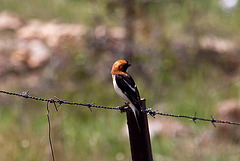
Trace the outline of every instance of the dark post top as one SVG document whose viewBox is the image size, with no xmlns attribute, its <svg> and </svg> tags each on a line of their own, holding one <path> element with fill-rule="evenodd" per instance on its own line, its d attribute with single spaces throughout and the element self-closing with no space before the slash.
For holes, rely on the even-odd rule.
<svg viewBox="0 0 240 161">
<path fill-rule="evenodd" d="M 129 135 L 131 149 L 132 161 L 153 161 L 151 146 L 149 131 L 148 125 L 147 114 L 144 112 L 140 112 L 140 131 L 136 122 L 136 119 L 132 111 L 131 110 L 127 110 L 127 120 Z M 142 106 L 142 110 L 145 110 L 146 108 L 146 103 L 145 99 L 141 99 Z"/>
</svg>

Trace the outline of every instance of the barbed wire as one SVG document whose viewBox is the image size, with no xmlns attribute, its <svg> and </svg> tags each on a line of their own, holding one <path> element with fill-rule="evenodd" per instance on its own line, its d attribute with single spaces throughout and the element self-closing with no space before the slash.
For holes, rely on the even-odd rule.
<svg viewBox="0 0 240 161">
<path fill-rule="evenodd" d="M 49 103 L 53 103 L 56 111 L 58 111 L 58 107 L 62 105 L 63 104 L 71 105 L 82 106 L 88 107 L 90 111 L 92 111 L 91 107 L 98 108 L 115 110 L 119 110 L 120 112 L 124 112 L 129 109 L 127 102 L 125 105 L 114 107 L 103 106 L 99 105 L 95 105 L 95 103 L 85 103 L 69 102 L 65 101 L 67 100 L 62 100 L 55 96 L 54 97 L 49 99 L 32 96 L 30 96 L 29 91 L 29 90 L 26 92 L 22 92 L 22 94 L 11 92 L 4 91 L 0 90 L 0 93 L 10 95 L 21 97 L 27 99 L 31 99 L 44 102 L 47 102 L 47 110 L 48 130 L 48 136 L 50 147 L 51 152 L 52 156 L 52 160 L 55 161 L 54 153 L 51 138 L 51 129 L 50 116 Z M 215 123 L 219 123 L 235 125 L 240 125 L 240 123 L 236 122 L 226 121 L 213 119 L 215 118 L 212 116 L 211 115 L 211 119 L 197 117 L 195 112 L 194 116 L 179 115 L 171 114 L 166 113 L 158 112 L 158 110 L 152 110 L 152 108 L 149 108 L 143 111 L 144 112 L 155 118 L 156 115 L 166 116 L 170 117 L 185 118 L 189 119 L 195 123 L 196 123 L 196 120 L 211 122 L 214 127 L 216 127 Z"/>
<path fill-rule="evenodd" d="M 69 102 L 65 101 L 67 100 L 62 100 L 55 96 L 54 95 L 54 99 L 52 98 L 49 99 L 32 96 L 30 96 L 29 91 L 25 92 L 22 92 L 22 94 L 11 92 L 4 91 L 0 90 L 0 94 L 1 93 L 9 95 L 12 95 L 25 98 L 26 100 L 27 98 L 44 102 L 53 103 L 56 109 L 56 112 L 59 106 L 63 104 L 81 106 L 85 106 L 89 108 L 92 112 L 91 108 L 100 108 L 105 109 L 118 110 L 122 112 L 125 112 L 128 108 L 128 104 L 125 104 L 121 106 L 113 107 L 103 106 L 99 105 L 95 105 L 95 103 L 85 103 Z M 196 111 L 194 115 L 194 116 L 179 115 L 171 114 L 166 113 L 158 112 L 158 110 L 152 110 L 152 108 L 149 108 L 144 111 L 145 112 L 153 117 L 157 116 L 155 115 L 160 115 L 164 116 L 182 118 L 186 118 L 191 120 L 196 123 L 196 120 L 205 121 L 211 122 L 215 127 L 217 126 L 213 123 L 219 123 L 235 125 L 240 125 L 240 123 L 236 122 L 226 121 L 214 119 L 214 118 L 212 115 L 210 119 L 198 117 L 196 115 Z"/>
<path fill-rule="evenodd" d="M 196 123 L 196 120 L 205 121 L 211 122 L 215 128 L 217 126 L 213 123 L 222 123 L 234 125 L 240 125 L 240 123 L 236 122 L 226 121 L 213 119 L 215 118 L 211 115 L 211 119 L 201 118 L 196 116 L 196 111 L 194 116 L 179 115 L 169 114 L 165 113 L 157 112 L 157 110 L 152 111 L 151 107 L 150 109 L 146 109 L 145 112 L 146 112 L 153 117 L 155 117 L 155 115 L 159 115 L 173 117 L 183 118 L 187 118 L 191 120 L 195 123 Z"/>
<path fill-rule="evenodd" d="M 59 105 L 55 106 L 56 110 L 57 110 L 58 107 L 63 104 L 72 105 L 81 106 L 85 106 L 89 108 L 91 111 L 91 107 L 98 108 L 108 109 L 115 110 L 123 110 L 124 112 L 124 108 L 128 106 L 127 104 L 123 105 L 124 106 L 112 107 L 97 105 L 94 104 L 96 103 L 85 103 L 69 102 L 65 101 L 67 100 L 62 100 L 55 96 L 54 95 L 54 99 L 52 98 L 49 99 L 43 98 L 32 96 L 30 96 L 29 91 L 29 90 L 26 92 L 22 92 L 22 94 L 11 92 L 4 91 L 0 90 L 0 94 L 1 93 L 9 95 L 12 95 L 25 98 L 26 99 L 31 99 L 44 102 L 54 103 L 55 105 L 57 104 Z"/>
</svg>

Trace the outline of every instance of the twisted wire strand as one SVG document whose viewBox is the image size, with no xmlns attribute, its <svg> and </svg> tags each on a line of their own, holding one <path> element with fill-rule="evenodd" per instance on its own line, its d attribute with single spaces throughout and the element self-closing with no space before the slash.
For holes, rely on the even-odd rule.
<svg viewBox="0 0 240 161">
<path fill-rule="evenodd" d="M 22 93 L 22 94 L 0 90 L 0 94 L 1 93 L 9 95 L 12 95 L 25 98 L 26 99 L 31 99 L 45 102 L 54 103 L 54 104 L 56 108 L 63 104 L 81 106 L 85 106 L 89 108 L 91 110 L 92 107 L 97 108 L 107 109 L 114 110 L 121 110 L 119 111 L 124 112 L 127 110 L 128 106 L 128 104 L 122 105 L 123 106 L 111 107 L 99 105 L 95 105 L 94 103 L 84 103 L 70 102 L 63 100 L 62 100 L 58 98 L 56 96 L 54 100 L 53 98 L 49 99 L 32 96 L 29 95 L 29 91 L 25 92 Z M 212 115 L 210 119 L 198 117 L 196 115 L 196 111 L 194 116 L 179 115 L 171 114 L 166 113 L 158 112 L 158 110 L 153 110 L 150 108 L 149 108 L 144 111 L 145 112 L 153 117 L 154 117 L 157 115 L 172 117 L 185 118 L 189 119 L 196 123 L 196 120 L 212 122 L 213 126 L 217 127 L 216 126 L 214 123 L 219 123 L 235 125 L 240 125 L 240 123 L 236 122 L 227 121 L 214 119 L 214 118 Z M 57 106 L 56 107 L 56 102 L 59 105 Z"/>
</svg>

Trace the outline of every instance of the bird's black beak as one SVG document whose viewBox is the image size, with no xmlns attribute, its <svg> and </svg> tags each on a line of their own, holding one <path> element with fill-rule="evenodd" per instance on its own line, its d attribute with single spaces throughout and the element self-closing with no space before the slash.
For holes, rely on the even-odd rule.
<svg viewBox="0 0 240 161">
<path fill-rule="evenodd" d="M 125 62 L 128 62 L 124 65 L 123 70 L 124 71 L 126 72 L 129 66 L 131 66 L 131 64 L 127 61 Z"/>
<path fill-rule="evenodd" d="M 127 62 L 127 65 L 128 67 L 131 66 L 131 63 Z"/>
</svg>

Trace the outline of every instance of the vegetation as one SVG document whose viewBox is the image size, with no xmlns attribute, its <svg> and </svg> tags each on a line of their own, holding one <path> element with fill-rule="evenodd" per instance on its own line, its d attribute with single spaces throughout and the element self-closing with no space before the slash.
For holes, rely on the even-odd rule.
<svg viewBox="0 0 240 161">
<path fill-rule="evenodd" d="M 110 28 L 115 27 L 124 27 L 126 6 L 121 2 L 117 2 L 113 0 L 94 0 L 90 1 L 84 0 L 27 0 L 23 1 L 7 0 L 0 0 L 0 11 L 8 10 L 17 14 L 24 20 L 37 19 L 47 22 L 56 20 L 65 23 L 79 23 L 84 25 L 89 29 L 87 35 L 83 38 L 87 41 L 77 49 L 67 48 L 52 56 L 50 62 L 38 69 L 30 70 L 15 74 L 10 72 L 4 75 L 0 73 L 1 89 L 16 92 L 26 91 L 30 88 L 30 94 L 41 97 L 48 98 L 55 96 L 68 101 L 87 103 L 94 103 L 107 106 L 118 106 L 124 103 L 115 93 L 112 86 L 110 71 L 112 63 L 117 59 L 130 58 L 132 66 L 129 71 L 133 76 L 141 94 L 147 101 L 147 106 L 167 113 L 193 115 L 196 110 L 198 116 L 210 118 L 210 115 L 216 114 L 218 104 L 225 100 L 232 99 L 239 99 L 239 68 L 224 68 L 226 64 L 232 66 L 231 62 L 224 58 L 224 61 L 215 61 L 218 57 L 214 57 L 214 61 L 208 57 L 198 58 L 202 50 L 199 40 L 204 36 L 212 36 L 233 41 L 235 45 L 239 43 L 240 23 L 239 19 L 240 13 L 240 4 L 228 9 L 223 9 L 218 0 L 203 0 L 199 1 L 187 0 L 177 0 L 163 1 L 157 0 L 135 1 L 134 24 L 134 53 L 132 57 L 122 54 L 117 54 L 105 48 L 99 48 L 92 38 L 93 30 L 100 25 Z M 62 105 L 57 113 L 51 105 L 52 140 L 54 147 L 54 151 L 57 161 L 89 160 L 93 161 L 124 160 L 131 160 L 129 141 L 125 132 L 126 119 L 125 114 L 116 111 L 95 109 L 91 112 L 86 108 Z M 46 104 L 40 102 L 8 96 L 0 95 L 0 160 L 9 161 L 51 160 L 48 138 L 48 127 L 46 115 Z M 211 133 L 213 127 L 207 123 L 198 122 L 194 124 L 188 120 L 178 120 L 193 129 L 191 135 L 183 137 L 157 136 L 152 138 L 152 148 L 155 161 L 166 160 L 197 160 L 213 161 L 218 160 L 227 160 L 236 161 L 240 159 L 238 144 L 226 139 L 213 139 L 206 143 L 200 144 L 201 140 L 206 133 Z M 8 35 L 9 31 L 0 31 L 0 35 Z M 60 66 L 55 67 L 53 61 L 60 61 Z M 235 51 L 239 51 L 238 45 Z"/>
</svg>

